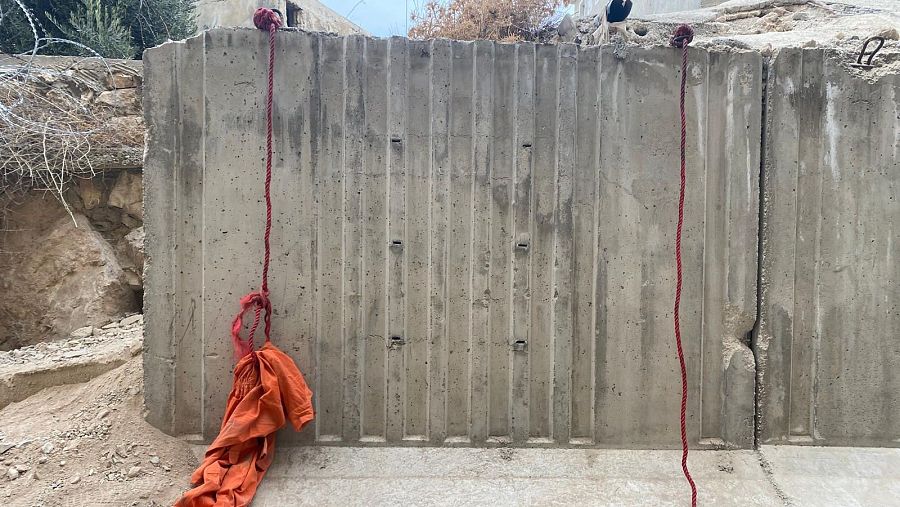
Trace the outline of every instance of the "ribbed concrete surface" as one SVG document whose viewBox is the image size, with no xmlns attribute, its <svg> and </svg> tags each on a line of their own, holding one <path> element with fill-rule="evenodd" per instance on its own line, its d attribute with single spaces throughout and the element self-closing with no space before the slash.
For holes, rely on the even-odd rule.
<svg viewBox="0 0 900 507">
<path fill-rule="evenodd" d="M 772 65 L 769 80 L 762 240 L 761 318 L 756 343 L 760 372 L 761 442 L 828 443 L 832 445 L 900 445 L 900 229 L 900 76 L 894 74 L 872 79 L 870 72 L 847 69 L 848 58 L 829 50 L 782 50 Z"/>
<path fill-rule="evenodd" d="M 316 392 L 317 421 L 302 441 L 351 444 L 666 447 L 678 444 L 679 375 L 671 328 L 674 275 L 673 248 L 677 201 L 679 53 L 671 48 L 630 48 L 624 60 L 607 49 L 548 45 L 410 41 L 279 33 L 275 107 L 274 252 L 272 277 L 275 341 L 295 358 Z M 170 432 L 216 434 L 230 385 L 232 358 L 228 327 L 239 297 L 258 285 L 262 239 L 262 170 L 266 37 L 253 30 L 213 30 L 198 38 L 149 50 L 144 57 L 150 141 L 147 162 L 147 400 L 151 421 Z M 688 187 L 685 238 L 685 288 L 682 312 L 690 379 L 689 434 L 693 442 L 751 446 L 755 369 L 746 339 L 755 320 L 761 77 L 760 55 L 714 53 L 692 48 L 688 73 Z"/>
</svg>

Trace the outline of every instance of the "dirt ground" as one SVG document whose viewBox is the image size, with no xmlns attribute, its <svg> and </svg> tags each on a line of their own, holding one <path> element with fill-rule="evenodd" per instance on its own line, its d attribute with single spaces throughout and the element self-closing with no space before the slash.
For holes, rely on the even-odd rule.
<svg viewBox="0 0 900 507">
<path fill-rule="evenodd" d="M 11 404 L 0 411 L 0 503 L 17 507 L 96 506 L 152 506 L 171 505 L 188 486 L 188 478 L 198 462 L 190 446 L 183 441 L 163 434 L 143 420 L 142 362 L 139 355 L 121 366 L 86 383 L 48 388 L 20 402 Z"/>
</svg>

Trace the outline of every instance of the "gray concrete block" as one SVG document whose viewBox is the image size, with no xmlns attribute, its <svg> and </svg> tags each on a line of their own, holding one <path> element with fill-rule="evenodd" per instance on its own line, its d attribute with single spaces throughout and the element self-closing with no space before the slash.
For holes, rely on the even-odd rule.
<svg viewBox="0 0 900 507">
<path fill-rule="evenodd" d="M 760 440 L 764 443 L 808 443 L 835 445 L 900 445 L 900 349 L 897 338 L 900 321 L 896 223 L 900 214 L 897 185 L 900 172 L 897 147 L 900 123 L 897 75 L 887 75 L 872 81 L 846 67 L 847 58 L 830 50 L 783 50 L 769 68 L 762 243 L 761 319 L 754 347 L 760 364 L 759 393 Z"/>
</svg>

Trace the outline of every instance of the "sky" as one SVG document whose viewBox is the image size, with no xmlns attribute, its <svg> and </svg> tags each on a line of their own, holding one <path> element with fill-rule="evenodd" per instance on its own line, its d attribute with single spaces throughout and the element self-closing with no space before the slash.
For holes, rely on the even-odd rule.
<svg viewBox="0 0 900 507">
<path fill-rule="evenodd" d="M 369 32 L 373 35 L 383 37 L 393 35 L 406 35 L 409 19 L 408 13 L 413 11 L 416 5 L 422 4 L 426 0 L 319 0 L 324 4 L 342 16 L 346 17 Z"/>
</svg>

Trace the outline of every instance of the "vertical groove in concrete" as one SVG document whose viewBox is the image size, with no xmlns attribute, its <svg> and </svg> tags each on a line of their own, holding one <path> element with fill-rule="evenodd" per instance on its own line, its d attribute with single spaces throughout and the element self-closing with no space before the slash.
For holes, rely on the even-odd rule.
<svg viewBox="0 0 900 507">
<path fill-rule="evenodd" d="M 600 48 L 548 45 L 389 40 L 280 32 L 275 110 L 275 217 L 271 285 L 276 343 L 295 358 L 316 393 L 316 426 L 289 441 L 329 444 L 622 446 L 657 447 L 677 444 L 678 376 L 671 333 L 672 251 L 677 195 L 677 53 L 666 49 L 631 48 L 625 61 Z M 182 122 L 181 138 L 152 137 L 148 166 L 159 168 L 160 179 L 150 174 L 149 203 L 176 203 L 149 211 L 152 236 L 148 294 L 148 380 L 159 384 L 148 395 L 153 423 L 172 431 L 216 433 L 230 384 L 231 352 L 227 328 L 239 297 L 258 285 L 262 234 L 262 179 L 266 38 L 255 31 L 215 30 L 178 48 L 177 59 L 171 45 L 148 51 L 149 123 L 153 135 L 166 125 Z M 691 378 L 693 396 L 689 414 L 692 440 L 744 445 L 741 421 L 752 418 L 752 407 L 726 398 L 744 396 L 745 380 L 740 343 L 746 308 L 755 307 L 755 230 L 746 220 L 755 216 L 758 155 L 752 142 L 759 112 L 759 57 L 746 53 L 711 58 L 704 50 L 692 50 L 688 97 L 690 137 L 684 323 Z M 185 71 L 204 62 L 202 85 L 175 80 L 161 68 L 174 62 Z M 179 253 L 170 259 L 172 234 Z M 706 100 L 712 94 L 723 97 L 721 104 Z"/>
<path fill-rule="evenodd" d="M 533 200 L 533 166 L 535 46 L 530 43 L 516 46 L 516 103 L 514 183 L 513 206 L 513 229 L 514 245 L 512 291 L 512 339 L 514 343 L 513 351 L 512 384 L 511 435 L 513 443 L 523 445 L 529 434 L 529 406 L 530 394 L 529 369 L 531 353 L 529 343 L 532 336 L 530 323 L 531 273 L 531 259 L 530 252 L 532 233 L 531 212 Z"/>
<path fill-rule="evenodd" d="M 407 320 L 406 333 L 407 374 L 405 378 L 406 388 L 404 438 L 420 441 L 428 437 L 428 411 L 429 325 L 432 307 L 426 303 L 430 300 L 430 225 L 432 157 L 432 107 L 431 43 L 423 41 L 409 42 L 408 57 L 407 102 L 406 106 L 407 122 L 406 134 L 403 140 L 407 155 L 407 229 L 404 247 L 407 258 L 407 270 L 405 311 Z"/>
<path fill-rule="evenodd" d="M 839 56 L 824 50 L 783 50 L 775 60 L 769 86 L 762 240 L 763 249 L 761 318 L 756 345 L 762 369 L 759 388 L 760 442 L 844 445 L 899 445 L 900 402 L 896 395 L 900 386 L 900 352 L 896 338 L 900 324 L 896 221 L 900 215 L 897 192 L 900 119 L 896 74 L 866 81 L 842 65 Z"/>
<path fill-rule="evenodd" d="M 491 155 L 493 124 L 493 76 L 495 65 L 493 50 L 494 44 L 487 41 L 474 42 L 473 103 L 473 201 L 471 206 L 473 225 L 471 284 L 472 296 L 472 335 L 470 349 L 468 353 L 471 367 L 470 437 L 474 444 L 483 444 L 488 438 L 490 349 L 488 345 L 490 333 L 489 323 L 490 309 L 495 306 L 490 295 L 491 261 Z"/>
<path fill-rule="evenodd" d="M 448 386 L 448 317 L 449 313 L 447 275 L 448 271 L 448 250 L 450 158 L 450 85 L 452 77 L 452 55 L 449 41 L 439 40 L 431 43 L 432 117 L 431 121 L 432 135 L 432 164 L 430 202 L 430 237 L 431 245 L 430 266 L 431 292 L 429 302 L 431 306 L 429 372 L 429 443 L 437 445 L 442 444 L 447 436 Z"/>
<path fill-rule="evenodd" d="M 489 342 L 489 357 L 488 388 L 489 436 L 495 439 L 508 439 L 510 432 L 512 357 L 512 297 L 512 261 L 514 240 L 512 226 L 513 174 L 516 150 L 515 139 L 516 101 L 516 47 L 512 45 L 493 45 L 494 54 L 492 84 L 492 125 L 488 135 L 492 146 L 490 164 L 490 188 L 491 194 L 489 279 L 488 299 L 490 315 L 490 327 L 486 331 Z"/>
<path fill-rule="evenodd" d="M 150 410 L 147 418 L 149 422 L 168 432 L 176 432 L 185 422 L 178 417 L 175 394 L 178 365 L 173 344 L 176 329 L 174 325 L 173 285 L 176 277 L 174 259 L 171 258 L 176 220 L 173 210 L 175 198 L 175 167 L 174 153 L 179 148 L 174 137 L 168 133 L 168 127 L 176 123 L 177 113 L 177 84 L 174 80 L 175 45 L 170 44 L 151 52 L 153 58 L 144 64 L 147 91 L 145 117 L 148 128 L 147 140 L 149 152 L 154 155 L 145 161 L 145 186 L 154 190 L 145 192 L 144 202 L 146 223 L 145 232 L 154 241 L 148 241 L 146 246 L 147 264 L 144 277 L 151 290 L 144 300 L 145 328 L 144 355 L 145 384 L 159 388 L 147 390 L 145 400 Z M 195 362 L 189 367 L 199 369 L 199 364 Z"/>
<path fill-rule="evenodd" d="M 366 152 L 364 171 L 366 175 L 363 191 L 364 215 L 363 242 L 364 246 L 363 261 L 363 306 L 365 341 L 362 419 L 363 439 L 383 439 L 385 434 L 386 410 L 386 364 L 387 352 L 386 287 L 385 268 L 387 261 L 387 225 L 386 178 L 388 137 L 387 130 L 387 76 L 388 40 L 366 40 L 367 77 L 366 82 Z"/>
</svg>

